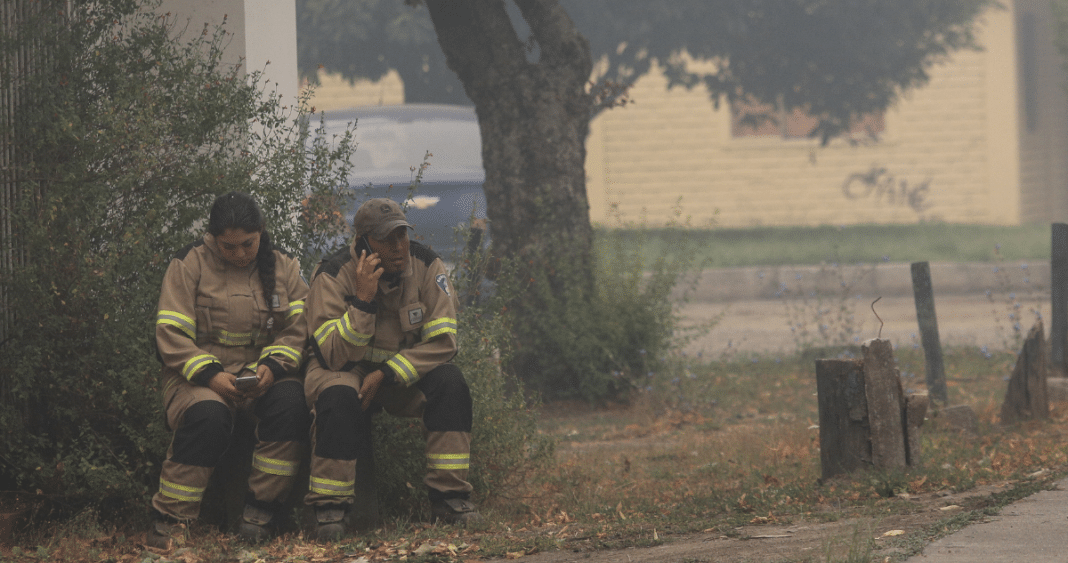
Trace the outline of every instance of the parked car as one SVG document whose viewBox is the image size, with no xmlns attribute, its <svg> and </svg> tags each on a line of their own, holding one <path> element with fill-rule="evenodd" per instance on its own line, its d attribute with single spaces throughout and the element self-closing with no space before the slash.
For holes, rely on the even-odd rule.
<svg viewBox="0 0 1068 563">
<path fill-rule="evenodd" d="M 425 104 L 409 104 L 394 106 L 372 106 L 323 111 L 327 136 L 343 132 L 350 123 L 356 122 L 355 137 L 357 146 L 352 158 L 353 168 L 348 182 L 360 194 L 353 208 L 346 210 L 350 226 L 356 209 L 365 200 L 372 197 L 387 197 L 407 205 L 407 219 L 415 227 L 413 238 L 431 247 L 447 262 L 455 260 L 470 239 L 472 226 L 482 229 L 475 236 L 485 231 L 486 207 L 483 185 L 485 177 L 481 156 L 481 139 L 474 107 Z M 429 164 L 410 198 L 408 189 L 425 157 Z M 486 244 L 487 237 L 481 236 L 480 244 Z"/>
</svg>

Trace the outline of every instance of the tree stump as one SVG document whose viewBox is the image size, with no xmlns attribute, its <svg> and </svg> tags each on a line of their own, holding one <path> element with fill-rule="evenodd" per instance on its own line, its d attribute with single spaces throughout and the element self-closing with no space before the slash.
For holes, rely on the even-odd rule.
<svg viewBox="0 0 1068 563">
<path fill-rule="evenodd" d="M 1049 404 L 1047 388 L 1048 360 L 1047 344 L 1045 339 L 1042 321 L 1038 320 L 1030 330 L 1015 364 L 1001 411 L 1001 424 L 1012 424 L 1025 420 L 1049 418 Z"/>
<path fill-rule="evenodd" d="M 838 474 L 873 468 L 900 468 L 919 465 L 921 456 L 920 428 L 926 415 L 929 401 L 925 394 L 904 395 L 898 370 L 888 340 L 873 339 L 862 344 L 863 360 L 816 360 L 817 391 L 819 407 L 821 462 L 822 475 L 824 479 Z"/>
</svg>

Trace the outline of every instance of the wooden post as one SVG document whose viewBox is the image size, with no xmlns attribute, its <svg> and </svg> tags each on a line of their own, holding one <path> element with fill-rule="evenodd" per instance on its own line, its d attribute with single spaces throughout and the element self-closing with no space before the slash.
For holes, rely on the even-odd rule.
<svg viewBox="0 0 1068 563">
<path fill-rule="evenodd" d="M 942 352 L 938 330 L 934 299 L 929 266 L 929 262 L 917 262 L 911 264 L 911 269 L 917 317 L 926 361 L 926 382 L 931 399 L 939 401 L 944 405 L 948 403 L 948 398 Z"/>
<path fill-rule="evenodd" d="M 872 459 L 875 467 L 886 468 L 906 467 L 907 463 L 903 415 L 905 402 L 899 374 L 889 340 L 873 339 L 862 343 L 864 379 L 872 446 Z"/>
<path fill-rule="evenodd" d="M 1029 332 L 1013 370 L 1001 412 L 1001 423 L 1012 424 L 1020 421 L 1034 419 L 1045 419 L 1049 417 L 1049 404 L 1046 384 L 1048 356 L 1042 321 L 1038 320 Z"/>
<path fill-rule="evenodd" d="M 864 385 L 863 362 L 858 360 L 819 359 L 816 363 L 816 372 L 819 418 L 820 449 L 822 478 L 826 479 L 835 475 L 868 468 L 872 466 L 871 445 L 869 438 L 867 403 Z"/>
<path fill-rule="evenodd" d="M 1066 346 L 1068 346 L 1068 224 L 1062 223 L 1053 223 L 1051 227 L 1051 321 L 1050 346 L 1050 366 L 1052 373 L 1062 376 L 1068 374 L 1068 359 L 1066 359 Z"/>
</svg>

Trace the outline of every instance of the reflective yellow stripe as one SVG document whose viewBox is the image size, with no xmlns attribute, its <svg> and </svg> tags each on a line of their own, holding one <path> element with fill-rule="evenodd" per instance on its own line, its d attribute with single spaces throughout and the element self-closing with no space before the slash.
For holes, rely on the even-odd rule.
<svg viewBox="0 0 1068 563">
<path fill-rule="evenodd" d="M 285 476 L 291 476 L 296 475 L 299 466 L 299 462 L 274 459 L 255 454 L 253 460 L 252 467 L 269 474 Z"/>
<path fill-rule="evenodd" d="M 198 502 L 202 500 L 205 489 L 192 487 L 181 485 L 167 481 L 161 478 L 160 481 L 160 493 L 165 496 L 183 501 Z"/>
<path fill-rule="evenodd" d="M 364 346 L 368 344 L 371 338 L 371 335 L 358 332 L 352 326 L 348 313 L 338 320 L 338 326 L 340 335 L 347 341 L 355 346 Z"/>
<path fill-rule="evenodd" d="M 221 363 L 215 356 L 208 354 L 196 356 L 186 362 L 183 371 L 183 376 L 190 381 L 195 373 L 205 366 L 211 363 Z"/>
<path fill-rule="evenodd" d="M 291 317 L 295 315 L 303 313 L 304 309 L 305 301 L 301 300 L 299 301 L 290 302 L 288 311 L 287 318 Z"/>
<path fill-rule="evenodd" d="M 399 353 L 397 353 L 385 363 L 388 365 L 406 385 L 410 385 L 417 379 L 418 375 L 416 370 L 409 360 Z"/>
<path fill-rule="evenodd" d="M 287 346 L 278 345 L 274 346 L 265 347 L 262 352 L 260 358 L 261 360 L 272 354 L 278 354 L 286 357 L 290 359 L 296 364 L 300 364 L 302 356 L 302 352 L 294 348 Z"/>
<path fill-rule="evenodd" d="M 180 330 L 190 338 L 195 340 L 196 324 L 194 320 L 180 313 L 172 311 L 160 310 L 157 314 L 157 324 L 161 324 L 174 326 Z"/>
<path fill-rule="evenodd" d="M 428 466 L 432 469 L 444 469 L 448 470 L 469 469 L 469 454 L 428 454 Z"/>
<path fill-rule="evenodd" d="M 395 351 L 372 347 L 367 350 L 364 356 L 364 359 L 372 362 L 379 363 L 385 362 L 397 352 Z"/>
<path fill-rule="evenodd" d="M 252 343 L 252 333 L 234 333 L 224 330 L 220 330 L 217 338 L 217 342 L 224 345 L 234 346 L 247 345 Z"/>
<path fill-rule="evenodd" d="M 456 319 L 443 317 L 427 323 L 422 329 L 422 338 L 424 341 L 446 333 L 457 334 L 457 323 Z"/>
<path fill-rule="evenodd" d="M 322 324 L 320 328 L 315 331 L 314 336 L 317 344 L 321 347 L 331 331 L 335 330 L 337 326 L 338 320 L 334 320 L 328 321 Z"/>
<path fill-rule="evenodd" d="M 354 495 L 355 486 L 354 488 L 355 481 L 344 482 L 331 480 L 312 476 L 310 479 L 309 488 L 313 492 L 325 495 L 336 496 L 349 496 Z"/>
</svg>

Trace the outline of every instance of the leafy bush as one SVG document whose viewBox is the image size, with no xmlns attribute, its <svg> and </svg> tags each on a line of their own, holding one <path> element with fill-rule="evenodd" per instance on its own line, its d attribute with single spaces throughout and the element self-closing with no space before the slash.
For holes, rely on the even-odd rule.
<svg viewBox="0 0 1068 563">
<path fill-rule="evenodd" d="M 459 353 L 453 361 L 461 370 L 470 388 L 473 401 L 473 419 L 470 480 L 477 501 L 511 500 L 526 480 L 543 471 L 552 463 L 555 443 L 551 437 L 538 433 L 533 407 L 537 404 L 525 398 L 521 381 L 505 370 L 512 351 L 511 318 L 506 307 L 509 295 L 496 291 L 485 293 L 484 277 L 489 260 L 487 253 L 481 251 L 463 255 L 458 262 L 452 280 L 462 304 L 458 320 Z M 426 491 L 421 482 L 426 471 L 425 445 L 419 422 L 379 415 L 375 417 L 375 445 L 376 483 L 379 501 L 386 514 L 411 514 L 426 506 Z M 513 269 L 505 266 L 505 277 Z"/>
<path fill-rule="evenodd" d="M 296 248 L 316 226 L 296 222 L 305 193 L 330 193 L 342 185 L 350 144 L 331 150 L 322 145 L 306 147 L 305 110 L 263 90 L 260 72 L 247 74 L 221 60 L 226 33 L 208 30 L 191 38 L 177 33 L 171 20 L 154 16 L 156 5 L 130 0 L 102 0 L 81 3 L 41 2 L 37 13 L 3 29 L 0 56 L 10 62 L 21 49 L 38 63 L 24 68 L 0 65 L 0 82 L 18 91 L 14 125 L 0 130 L 0 137 L 14 142 L 14 194 L 0 209 L 12 222 L 13 234 L 0 239 L 0 245 L 20 258 L 0 274 L 0 288 L 13 322 L 0 343 L 0 428 L 6 436 L 0 444 L 0 486 L 34 491 L 71 501 L 139 497 L 154 486 L 159 462 L 169 440 L 159 402 L 158 365 L 154 357 L 153 326 L 162 275 L 173 253 L 195 238 L 214 196 L 234 189 L 259 197 L 279 245 Z"/>
<path fill-rule="evenodd" d="M 647 248 L 635 231 L 606 230 L 598 234 L 592 257 L 570 255 L 534 258 L 529 264 L 532 273 L 530 279 L 516 281 L 500 278 L 503 284 L 519 284 L 506 290 L 518 297 L 516 304 L 521 308 L 514 329 L 519 345 L 513 365 L 527 385 L 549 399 L 576 398 L 596 402 L 627 397 L 630 391 L 644 386 L 644 380 L 657 370 L 669 351 L 681 344 L 684 336 L 673 294 L 685 275 L 697 266 L 685 229 L 675 228 L 660 232 L 660 236 L 673 239 L 674 254 L 647 257 L 641 249 Z M 585 269 L 577 266 L 588 260 L 593 262 L 594 280 L 583 279 Z M 551 248 L 569 248 L 565 243 Z"/>
</svg>

